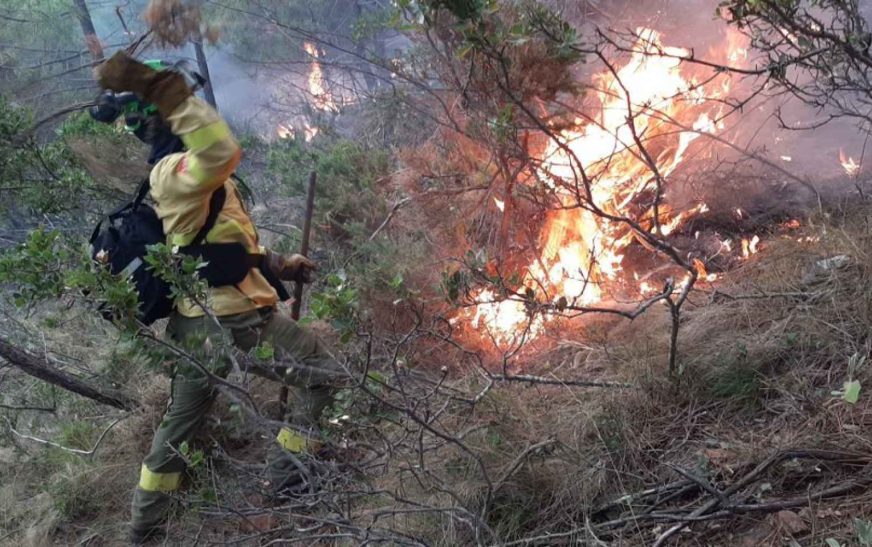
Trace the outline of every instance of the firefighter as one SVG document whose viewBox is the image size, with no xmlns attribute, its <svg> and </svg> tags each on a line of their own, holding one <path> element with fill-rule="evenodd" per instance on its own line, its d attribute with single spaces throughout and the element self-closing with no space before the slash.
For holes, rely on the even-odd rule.
<svg viewBox="0 0 872 547">
<path fill-rule="evenodd" d="M 293 363 L 283 370 L 292 398 L 286 427 L 277 432 L 276 444 L 270 451 L 266 478 L 276 492 L 300 479 L 299 465 L 318 447 L 318 423 L 321 412 L 332 400 L 332 384 L 339 368 L 319 339 L 276 311 L 278 295 L 261 270 L 269 267 L 280 279 L 306 279 L 316 265 L 299 254 L 286 258 L 259 247 L 257 232 L 230 177 L 240 161 L 241 151 L 228 126 L 213 108 L 195 95 L 180 73 L 169 70 L 155 70 L 120 51 L 94 71 L 103 90 L 134 93 L 145 104 L 154 105 L 156 112 L 142 121 L 143 127 L 136 135 L 151 145 L 150 194 L 170 245 L 186 246 L 206 221 L 211 193 L 223 185 L 226 191 L 226 200 L 212 229 L 207 233 L 206 243 L 243 243 L 249 253 L 264 253 L 262 265 L 251 269 L 240 284 L 209 288 L 206 299 L 208 311 L 191 298 L 178 298 L 167 326 L 168 337 L 208 367 L 209 372 L 222 378 L 231 370 L 227 353 L 219 349 L 225 339 L 244 352 L 270 343 L 278 361 Z M 132 505 L 131 541 L 138 544 L 162 532 L 173 492 L 179 489 L 186 463 L 179 452 L 180 445 L 191 438 L 201 426 L 217 391 L 209 376 L 188 360 L 179 359 L 173 366 L 170 401 L 142 466 Z"/>
</svg>

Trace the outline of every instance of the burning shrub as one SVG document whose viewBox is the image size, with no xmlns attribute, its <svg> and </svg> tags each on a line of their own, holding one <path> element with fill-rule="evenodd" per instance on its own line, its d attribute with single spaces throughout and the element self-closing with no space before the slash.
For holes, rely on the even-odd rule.
<svg viewBox="0 0 872 547">
<path fill-rule="evenodd" d="M 441 112 L 443 126 L 429 143 L 401 154 L 418 178 L 408 177 L 410 190 L 428 203 L 435 227 L 450 244 L 453 257 L 471 271 L 463 287 L 454 283 L 454 293 L 470 308 L 457 314 L 457 324 L 480 334 L 503 349 L 522 344 L 540 333 L 548 318 L 605 311 L 633 318 L 659 299 L 667 303 L 676 316 L 690 289 L 699 277 L 708 283 L 717 277 L 706 270 L 705 258 L 676 247 L 669 236 L 679 232 L 689 219 L 708 210 L 700 201 L 680 207 L 666 201 L 668 183 L 696 139 L 723 129 L 724 100 L 732 84 L 727 76 L 686 71 L 681 59 L 691 52 L 664 44 L 658 31 L 641 27 L 625 47 L 603 39 L 584 43 L 555 15 L 540 6 L 521 2 L 492 16 L 485 10 L 462 10 L 439 2 L 425 17 L 425 30 L 436 34 L 454 57 L 435 56 L 434 63 L 442 81 L 459 83 L 452 90 L 463 109 Z M 602 67 L 581 98 L 572 67 L 584 58 Z M 721 55 L 738 59 L 741 44 L 729 42 Z M 635 309 L 614 302 L 635 299 Z M 547 76 L 530 67 L 559 72 Z M 539 87 L 542 77 L 556 87 Z M 460 82 L 456 74 L 470 75 Z M 483 257 L 469 262 L 462 257 Z"/>
</svg>

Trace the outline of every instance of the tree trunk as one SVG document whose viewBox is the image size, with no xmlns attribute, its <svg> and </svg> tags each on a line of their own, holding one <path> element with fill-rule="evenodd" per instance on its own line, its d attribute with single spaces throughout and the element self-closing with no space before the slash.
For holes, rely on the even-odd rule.
<svg viewBox="0 0 872 547">
<path fill-rule="evenodd" d="M 100 403 L 124 410 L 133 410 L 137 405 L 136 401 L 120 393 L 109 393 L 101 391 L 76 377 L 60 370 L 47 361 L 22 350 L 0 337 L 0 357 L 29 375 Z"/>
<path fill-rule="evenodd" d="M 91 18 L 90 12 L 86 4 L 85 0 L 74 0 L 75 11 L 80 23 L 83 33 L 86 46 L 93 56 L 95 61 L 104 61 L 104 52 Z"/>
<path fill-rule="evenodd" d="M 197 41 L 192 42 L 194 47 L 199 71 L 205 80 L 205 84 L 203 86 L 204 95 L 207 102 L 217 110 L 217 105 L 214 93 L 206 57 L 204 51 L 202 37 L 198 37 Z"/>
</svg>

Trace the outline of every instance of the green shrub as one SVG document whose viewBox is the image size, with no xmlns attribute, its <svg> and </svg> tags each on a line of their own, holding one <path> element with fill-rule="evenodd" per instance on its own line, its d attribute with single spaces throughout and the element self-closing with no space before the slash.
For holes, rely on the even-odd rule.
<svg viewBox="0 0 872 547">
<path fill-rule="evenodd" d="M 387 213 L 384 201 L 378 193 L 377 181 L 388 174 L 389 168 L 388 151 L 368 149 L 354 142 L 346 140 L 327 142 L 307 143 L 301 139 L 282 139 L 270 147 L 268 154 L 268 171 L 280 180 L 291 196 L 305 196 L 309 173 L 314 169 L 317 175 L 315 219 L 318 223 L 329 227 L 334 239 L 349 240 L 363 227 L 373 227 L 373 223 Z"/>
</svg>

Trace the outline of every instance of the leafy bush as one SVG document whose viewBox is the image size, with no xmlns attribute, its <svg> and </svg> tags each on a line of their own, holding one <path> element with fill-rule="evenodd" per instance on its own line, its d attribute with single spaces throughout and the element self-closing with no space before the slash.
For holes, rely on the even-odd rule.
<svg viewBox="0 0 872 547">
<path fill-rule="evenodd" d="M 11 105 L 4 97 L 0 95 L 0 159 L 0 183 L 11 198 L 4 200 L 3 208 L 21 204 L 41 215 L 68 212 L 77 208 L 94 189 L 93 179 L 80 167 L 77 159 L 63 139 L 58 139 L 46 144 L 40 144 L 27 134 L 32 117 L 28 110 Z M 75 117 L 65 131 L 85 131 L 86 123 Z M 64 134 L 63 126 L 59 133 Z"/>
<path fill-rule="evenodd" d="M 61 245 L 59 240 L 60 234 L 55 231 L 48 231 L 40 228 L 31 232 L 24 243 L 0 255 L 0 282 L 16 284 L 11 295 L 15 305 L 21 307 L 36 299 L 60 296 L 65 286 L 65 263 L 69 258 L 68 250 Z"/>
<path fill-rule="evenodd" d="M 383 199 L 378 194 L 377 181 L 388 174 L 389 160 L 386 150 L 371 150 L 351 141 L 321 142 L 314 144 L 306 143 L 300 139 L 284 139 L 271 146 L 268 155 L 268 172 L 280 180 L 291 196 L 305 196 L 309 172 L 314 169 L 319 177 L 316 192 L 317 204 L 315 212 L 317 222 L 328 226 L 333 239 L 342 240 L 353 239 L 354 235 L 363 233 L 364 226 L 374 228 L 373 223 L 387 212 Z"/>
<path fill-rule="evenodd" d="M 56 133 L 62 136 L 96 136 L 116 139 L 122 135 L 115 129 L 113 125 L 98 122 L 91 117 L 87 112 L 82 111 L 68 117 L 63 123 Z"/>
<path fill-rule="evenodd" d="M 326 282 L 327 287 L 322 291 L 312 293 L 309 305 L 310 314 L 306 319 L 307 323 L 313 319 L 328 320 L 340 332 L 342 341 L 348 341 L 353 333 L 357 323 L 358 297 L 358 291 L 350 285 L 344 272 L 328 275 Z"/>
</svg>

